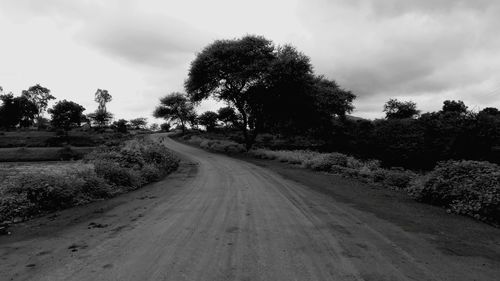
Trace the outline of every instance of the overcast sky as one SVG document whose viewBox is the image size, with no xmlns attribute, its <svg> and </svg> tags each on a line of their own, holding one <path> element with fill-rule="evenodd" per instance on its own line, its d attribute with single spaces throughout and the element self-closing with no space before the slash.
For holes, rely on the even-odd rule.
<svg viewBox="0 0 500 281">
<path fill-rule="evenodd" d="M 82 104 L 90 112 L 97 108 L 93 96 L 97 88 L 107 89 L 114 97 L 108 108 L 118 118 L 150 117 L 160 97 L 174 91 L 182 91 L 189 64 L 203 47 L 217 39 L 237 38 L 247 34 L 262 35 L 278 44 L 290 43 L 310 57 L 316 73 L 335 80 L 343 87 L 352 91 L 358 96 L 353 115 L 371 118 L 382 117 L 383 103 L 391 98 L 416 101 L 422 111 L 438 110 L 445 99 L 462 99 L 472 110 L 489 106 L 500 107 L 500 0 L 301 0 L 204 1 L 128 0 L 0 0 L 0 86 L 16 95 L 37 82 L 49 88 L 58 100 L 67 99 Z M 200 111 L 219 108 L 212 101 L 201 105 Z"/>
</svg>

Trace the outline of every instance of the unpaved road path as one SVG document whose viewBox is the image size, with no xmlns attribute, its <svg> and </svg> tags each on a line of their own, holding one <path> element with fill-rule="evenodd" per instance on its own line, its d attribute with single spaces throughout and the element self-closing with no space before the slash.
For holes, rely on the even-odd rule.
<svg viewBox="0 0 500 281">
<path fill-rule="evenodd" d="M 65 211 L 20 225 L 13 228 L 14 235 L 0 237 L 0 280 L 175 280 L 299 280 L 497 280 L 500 272 L 499 263 L 480 257 L 466 257 L 445 255 L 420 235 L 405 230 L 368 212 L 360 210 L 279 175 L 269 170 L 241 160 L 207 152 L 175 142 L 167 138 L 164 143 L 184 157 L 180 170 L 162 181 L 134 192 L 103 202 L 99 202 Z"/>
</svg>

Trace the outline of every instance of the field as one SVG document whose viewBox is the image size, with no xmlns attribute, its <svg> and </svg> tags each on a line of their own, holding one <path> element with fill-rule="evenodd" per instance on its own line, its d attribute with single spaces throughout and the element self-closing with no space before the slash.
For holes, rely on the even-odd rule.
<svg viewBox="0 0 500 281">
<path fill-rule="evenodd" d="M 93 168 L 92 167 L 92 164 L 84 163 L 80 161 L 53 161 L 49 162 L 18 162 L 0 163 L 0 188 L 3 181 L 7 180 L 12 177 L 25 173 L 42 173 L 48 171 L 54 172 L 55 171 L 59 171 L 63 173 L 67 172 L 76 171 L 81 171 Z"/>
<path fill-rule="evenodd" d="M 76 159 L 80 158 L 84 155 L 91 152 L 96 147 L 72 147 L 68 149 L 57 147 L 17 147 L 13 148 L 0 148 L 0 162 L 42 161 L 58 161 L 63 160 Z"/>
<path fill-rule="evenodd" d="M 67 145 L 82 147 L 96 146 L 106 144 L 129 138 L 128 135 L 112 132 L 101 132 L 76 130 L 74 131 L 70 131 L 65 135 L 57 132 L 39 131 L 14 131 L 0 132 L 0 148 L 23 147 L 61 147 Z"/>
</svg>

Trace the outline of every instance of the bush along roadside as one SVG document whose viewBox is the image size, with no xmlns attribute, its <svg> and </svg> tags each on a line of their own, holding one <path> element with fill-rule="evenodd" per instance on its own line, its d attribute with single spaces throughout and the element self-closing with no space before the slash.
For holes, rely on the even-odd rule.
<svg viewBox="0 0 500 281">
<path fill-rule="evenodd" d="M 500 223 L 500 166 L 489 162 L 469 161 L 452 161 L 440 162 L 433 171 L 413 182 L 409 190 L 410 195 L 418 201 L 440 206 L 447 208 L 448 212 L 465 215 L 494 224 L 498 226 Z"/>
<path fill-rule="evenodd" d="M 500 226 L 500 166 L 489 162 L 473 161 L 458 161 L 452 160 L 439 163 L 433 170 L 425 174 L 421 174 L 399 168 L 383 169 L 378 160 L 371 160 L 363 161 L 341 153 L 323 153 L 307 150 L 272 150 L 258 148 L 247 153 L 255 158 L 275 160 L 299 166 L 316 171 L 326 172 L 357 179 L 366 183 L 378 185 L 392 189 L 404 191 L 417 201 L 446 208 L 447 212 L 468 216 L 496 226 Z M 184 141 L 213 151 L 212 146 L 202 144 L 218 142 L 217 151 L 224 152 L 231 149 L 224 148 L 224 144 L 234 147 L 239 144 L 228 141 L 218 141 L 208 140 L 198 136 L 187 137 Z"/>
<path fill-rule="evenodd" d="M 200 147 L 207 150 L 215 152 L 230 153 L 242 153 L 246 151 L 245 147 L 241 144 L 228 140 L 216 140 L 208 139 L 194 135 L 188 135 L 181 137 L 181 140 L 186 142 Z"/>
<path fill-rule="evenodd" d="M 265 159 L 270 159 L 297 165 L 312 170 L 338 174 L 346 177 L 355 178 L 367 183 L 380 184 L 391 189 L 404 190 L 408 188 L 413 180 L 417 177 L 417 173 L 401 169 L 387 169 L 381 168 L 379 161 L 375 160 L 362 161 L 353 157 L 338 153 L 322 153 L 305 150 L 289 151 L 285 150 L 273 151 L 265 149 L 250 150 L 249 154 L 256 158 Z"/>
<path fill-rule="evenodd" d="M 92 201 L 109 198 L 128 191 L 136 189 L 148 183 L 158 180 L 178 167 L 179 159 L 168 149 L 164 146 L 151 140 L 140 140 L 134 139 L 115 147 L 102 147 L 87 155 L 83 161 L 89 164 L 85 169 L 57 171 L 48 171 L 32 173 L 28 171 L 1 183 L 0 192 L 0 224 L 5 225 L 22 221 L 34 216 L 75 206 L 85 204 Z"/>
</svg>

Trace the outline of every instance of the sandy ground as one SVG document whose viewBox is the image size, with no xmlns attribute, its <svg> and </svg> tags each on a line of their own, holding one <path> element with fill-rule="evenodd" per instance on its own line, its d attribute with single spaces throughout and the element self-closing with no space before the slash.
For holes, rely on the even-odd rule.
<svg viewBox="0 0 500 281">
<path fill-rule="evenodd" d="M 500 273 L 500 256 L 499 230 L 458 216 L 460 223 L 471 228 L 478 238 L 476 229 L 488 229 L 480 232 L 488 242 L 488 254 L 460 254 L 460 244 L 448 248 L 456 251 L 451 256 L 432 239 L 441 239 L 439 235 L 432 235 L 419 221 L 407 226 L 371 211 L 369 207 L 326 193 L 285 173 L 242 160 L 207 152 L 167 139 L 164 144 L 181 154 L 184 159 L 179 170 L 162 181 L 108 201 L 98 202 L 30 221 L 12 228 L 13 235 L 0 237 L 0 280 L 271 280 L 497 280 Z M 349 184 L 341 180 L 327 183 L 341 189 L 349 188 Z M 318 186 L 326 183 L 323 179 Z"/>
</svg>

